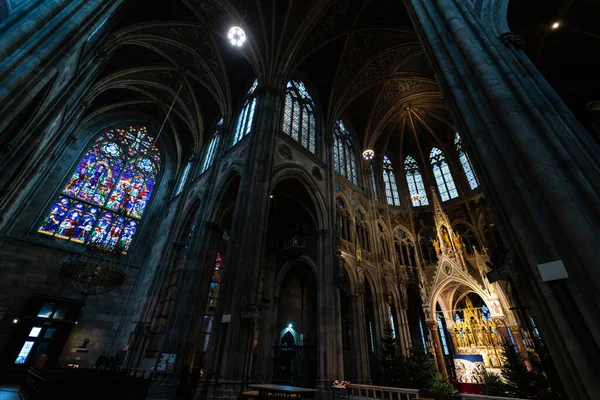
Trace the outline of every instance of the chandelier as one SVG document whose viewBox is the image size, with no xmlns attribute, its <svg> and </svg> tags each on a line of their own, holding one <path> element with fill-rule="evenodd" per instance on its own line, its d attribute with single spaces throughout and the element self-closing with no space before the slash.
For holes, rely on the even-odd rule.
<svg viewBox="0 0 600 400">
<path fill-rule="evenodd" d="M 373 159 L 375 154 L 373 150 L 371 149 L 366 149 L 362 154 L 364 159 L 368 161 L 372 160 Z"/>
<path fill-rule="evenodd" d="M 64 286 L 84 296 L 107 293 L 118 287 L 122 286 L 127 276 L 126 271 L 128 265 L 121 263 L 121 257 L 127 250 L 122 242 L 117 239 L 106 242 L 91 239 L 83 253 L 70 254 L 65 257 L 59 265 L 59 275 Z M 119 183 L 124 194 L 119 208 L 114 214 L 124 216 L 127 212 L 127 200 L 133 200 L 131 185 L 126 181 Z"/>
<path fill-rule="evenodd" d="M 65 257 L 59 265 L 60 269 L 59 274 L 62 280 L 64 286 L 79 293 L 84 297 L 96 294 L 105 294 L 116 288 L 121 287 L 126 278 L 126 265 L 122 263 L 120 259 L 124 249 L 119 245 L 110 246 L 99 242 L 93 242 L 88 244 L 86 250 L 80 254 L 71 254 Z"/>
<path fill-rule="evenodd" d="M 230 42 L 233 46 L 236 46 L 241 47 L 244 43 L 246 41 L 246 37 L 245 33 L 241 27 L 237 26 L 233 26 L 235 27 L 231 27 L 228 33 L 228 38 Z"/>
</svg>

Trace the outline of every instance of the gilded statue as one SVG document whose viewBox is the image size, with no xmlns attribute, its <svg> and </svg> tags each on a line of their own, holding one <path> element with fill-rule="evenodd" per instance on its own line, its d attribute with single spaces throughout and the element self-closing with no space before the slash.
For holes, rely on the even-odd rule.
<svg viewBox="0 0 600 400">
<path fill-rule="evenodd" d="M 444 226 L 443 231 L 443 235 L 444 241 L 446 245 L 448 248 L 452 247 L 448 232 L 448 231 Z"/>
<path fill-rule="evenodd" d="M 461 251 L 464 247 L 464 246 L 461 240 L 461 236 L 457 234 L 454 234 L 453 237 L 454 244 L 457 251 Z"/>
<path fill-rule="evenodd" d="M 434 239 L 432 241 L 437 255 L 439 255 L 441 254 L 440 250 L 440 246 L 438 240 Z"/>
</svg>

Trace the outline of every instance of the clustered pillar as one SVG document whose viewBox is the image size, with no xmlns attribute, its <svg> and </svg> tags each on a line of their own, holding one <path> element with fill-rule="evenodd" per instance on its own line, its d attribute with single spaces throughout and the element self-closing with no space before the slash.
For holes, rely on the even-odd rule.
<svg viewBox="0 0 600 400">
<path fill-rule="evenodd" d="M 509 34 L 506 19 L 507 1 L 483 1 L 480 15 L 474 11 L 469 2 L 461 0 L 434 1 L 422 0 L 404 0 L 446 97 L 451 105 L 467 146 L 480 173 L 486 195 L 501 223 L 502 234 L 521 270 L 529 303 L 543 332 L 571 399 L 593 399 L 600 391 L 600 346 L 599 304 L 589 300 L 598 297 L 600 289 L 600 274 L 597 268 L 600 250 L 600 164 L 597 145 L 523 52 L 500 39 L 501 34 Z M 559 260 L 564 264 L 569 278 L 555 281 L 543 281 L 537 265 Z"/>
</svg>

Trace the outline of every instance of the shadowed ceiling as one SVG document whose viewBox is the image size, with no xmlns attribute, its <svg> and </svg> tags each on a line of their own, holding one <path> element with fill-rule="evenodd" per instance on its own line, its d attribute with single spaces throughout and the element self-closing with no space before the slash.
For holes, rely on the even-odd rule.
<svg viewBox="0 0 600 400">
<path fill-rule="evenodd" d="M 132 5 L 105 43 L 108 62 L 89 96 L 92 106 L 89 112 L 123 107 L 148 111 L 162 120 L 178 92 L 168 127 L 175 137 L 183 161 L 192 151 L 199 152 L 222 114 L 233 118 L 252 79 L 257 76 L 261 84 L 283 88 L 289 78 L 304 79 L 319 108 L 327 132 L 331 132 L 334 121 L 341 116 L 356 136 L 361 148 L 373 147 L 378 154 L 386 153 L 399 163 L 408 153 L 423 164 L 432 146 L 438 146 L 444 151 L 451 146 L 455 130 L 452 119 L 402 2 L 386 0 L 240 0 L 218 1 L 196 0 L 168 0 L 160 2 L 138 1 Z M 598 28 L 588 15 L 600 15 L 597 0 L 512 0 L 509 8 L 511 29 L 525 37 L 527 53 L 576 112 L 584 112 L 586 103 L 597 98 L 598 79 L 595 73 L 591 82 L 587 74 L 598 70 L 598 61 L 587 64 L 579 46 L 600 50 Z M 233 48 L 224 36 L 231 25 L 242 25 L 249 40 L 243 48 Z M 565 31 L 550 32 L 547 25 L 558 16 L 564 21 Z"/>
</svg>

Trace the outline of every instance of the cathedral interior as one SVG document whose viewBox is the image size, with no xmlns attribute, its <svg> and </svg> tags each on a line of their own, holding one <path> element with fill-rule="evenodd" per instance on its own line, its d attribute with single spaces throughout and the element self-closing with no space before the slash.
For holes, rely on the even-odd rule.
<svg viewBox="0 0 600 400">
<path fill-rule="evenodd" d="M 442 377 L 483 384 L 477 375 L 462 376 L 457 359 L 478 359 L 486 371 L 502 374 L 505 346 L 513 347 L 529 371 L 538 369 L 563 390 L 562 399 L 597 399 L 600 394 L 600 85 L 600 2 L 596 0 L 181 0 L 147 1 L 125 0 L 0 0 L 0 383 L 19 381 L 31 368 L 85 370 L 104 366 L 170 378 L 198 368 L 218 399 L 237 399 L 249 383 L 278 383 L 318 389 L 317 396 L 326 396 L 334 380 L 387 387 L 379 363 L 382 344 L 391 337 L 404 357 L 418 351 L 431 358 Z"/>
</svg>

